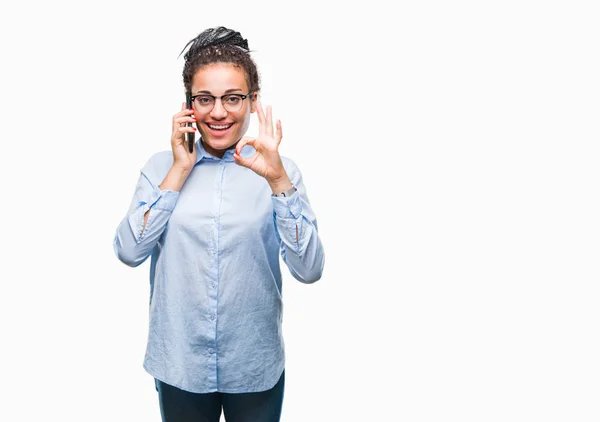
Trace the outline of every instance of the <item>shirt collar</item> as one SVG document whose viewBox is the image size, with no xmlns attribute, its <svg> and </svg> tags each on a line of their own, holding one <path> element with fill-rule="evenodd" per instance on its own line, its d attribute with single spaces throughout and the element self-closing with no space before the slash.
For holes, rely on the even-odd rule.
<svg viewBox="0 0 600 422">
<path fill-rule="evenodd" d="M 196 142 L 197 153 L 197 157 L 196 164 L 200 162 L 203 159 L 218 161 L 222 160 L 227 162 L 231 161 L 235 161 L 233 157 L 233 153 L 235 152 L 235 147 L 226 151 L 222 159 L 215 156 L 206 151 L 203 145 L 201 136 Z M 255 150 L 251 145 L 245 145 L 242 149 L 240 154 L 244 159 L 254 154 Z"/>
</svg>

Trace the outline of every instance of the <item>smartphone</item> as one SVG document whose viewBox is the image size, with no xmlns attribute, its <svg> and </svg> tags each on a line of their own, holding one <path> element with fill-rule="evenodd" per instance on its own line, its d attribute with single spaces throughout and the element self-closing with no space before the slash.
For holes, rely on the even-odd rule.
<svg viewBox="0 0 600 422">
<path fill-rule="evenodd" d="M 185 138 L 188 143 L 190 153 L 193 152 L 193 147 L 195 140 L 195 133 L 186 133 Z M 186 105 L 188 109 L 192 109 L 191 91 L 186 91 Z M 191 127 L 193 123 L 187 122 L 186 125 L 187 127 Z"/>
</svg>

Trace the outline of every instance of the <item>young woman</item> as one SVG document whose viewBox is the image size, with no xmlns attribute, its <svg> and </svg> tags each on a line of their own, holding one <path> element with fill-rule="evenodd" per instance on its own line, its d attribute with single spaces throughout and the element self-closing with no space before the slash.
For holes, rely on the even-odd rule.
<svg viewBox="0 0 600 422">
<path fill-rule="evenodd" d="M 129 210 L 116 231 L 114 249 L 119 259 L 130 267 L 138 266 L 150 256 L 150 324 L 144 367 L 155 379 L 163 421 L 219 421 L 222 408 L 227 421 L 279 422 L 283 398 L 285 357 L 282 330 L 282 280 L 280 256 L 293 277 L 304 283 L 313 283 L 321 277 L 324 264 L 324 250 L 318 234 L 316 217 L 310 205 L 300 171 L 292 159 L 279 156 L 278 147 L 282 138 L 281 122 L 273 124 L 271 107 L 264 110 L 258 99 L 260 88 L 257 68 L 249 53 L 248 43 L 238 32 L 222 27 L 205 30 L 186 45 L 183 81 L 186 91 L 191 92 L 192 109 L 188 109 L 185 102 L 172 120 L 171 150 L 154 154 L 142 169 Z M 257 137 L 245 137 L 252 113 L 258 114 L 259 132 Z M 196 131 L 200 134 L 191 151 L 185 135 Z"/>
</svg>

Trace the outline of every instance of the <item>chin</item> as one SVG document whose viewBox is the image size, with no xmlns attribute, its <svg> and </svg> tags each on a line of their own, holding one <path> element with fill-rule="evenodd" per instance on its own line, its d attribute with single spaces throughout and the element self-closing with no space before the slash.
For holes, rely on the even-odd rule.
<svg viewBox="0 0 600 422">
<path fill-rule="evenodd" d="M 224 151 L 232 148 L 237 142 L 238 141 L 230 140 L 216 140 L 208 138 L 208 139 L 203 137 L 203 142 L 215 150 L 217 150 Z"/>
</svg>

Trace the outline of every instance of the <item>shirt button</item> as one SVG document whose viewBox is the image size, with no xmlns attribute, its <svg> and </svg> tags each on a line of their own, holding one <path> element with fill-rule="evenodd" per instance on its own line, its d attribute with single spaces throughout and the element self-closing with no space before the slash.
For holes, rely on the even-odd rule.
<svg viewBox="0 0 600 422">
<path fill-rule="evenodd" d="M 215 319 L 214 315 L 210 315 L 209 319 L 210 317 L 210 320 L 214 320 Z"/>
<path fill-rule="evenodd" d="M 209 354 L 213 354 L 214 352 L 215 351 L 211 348 L 208 350 Z"/>
</svg>

